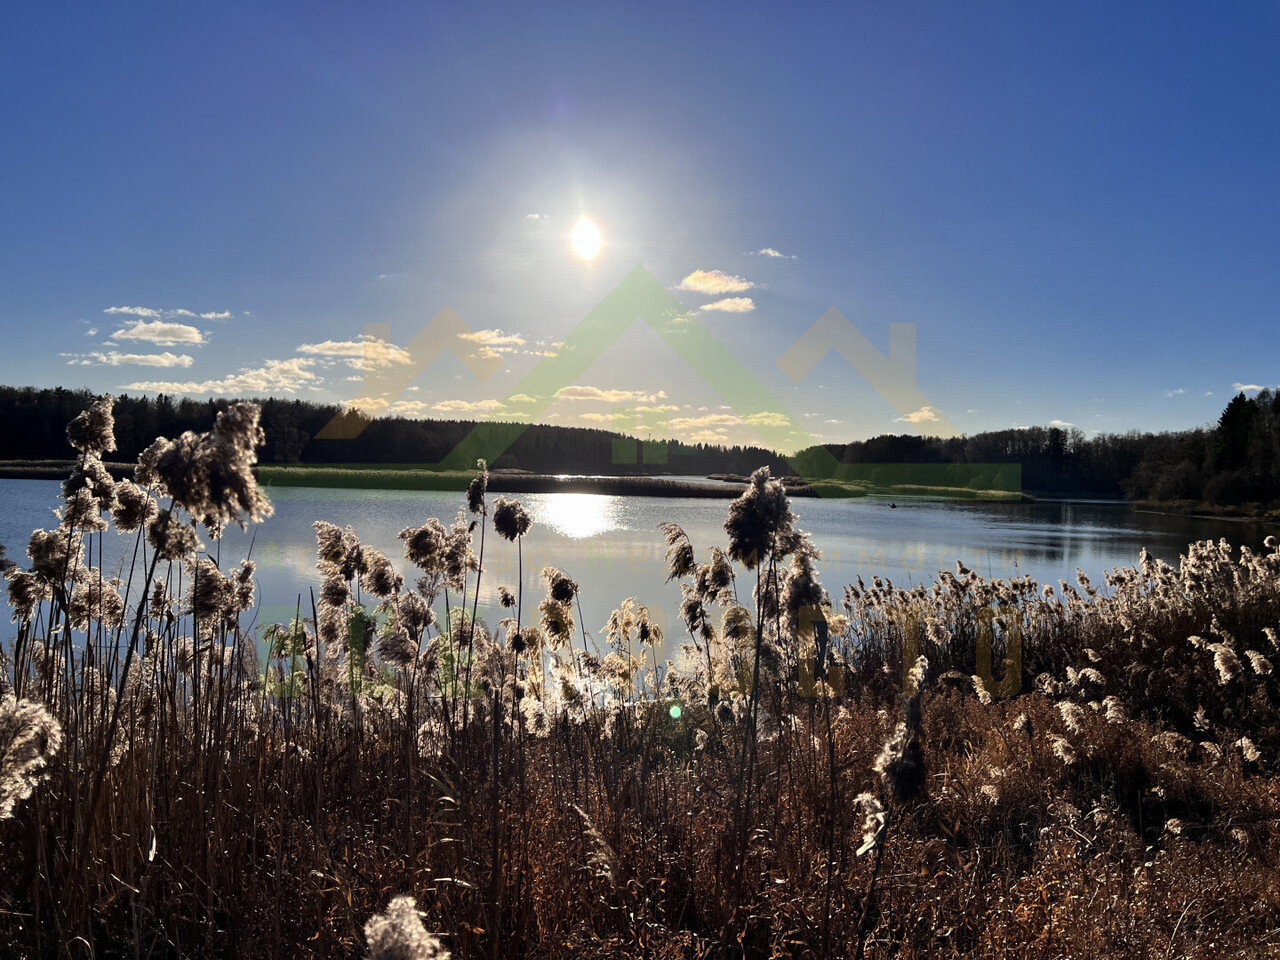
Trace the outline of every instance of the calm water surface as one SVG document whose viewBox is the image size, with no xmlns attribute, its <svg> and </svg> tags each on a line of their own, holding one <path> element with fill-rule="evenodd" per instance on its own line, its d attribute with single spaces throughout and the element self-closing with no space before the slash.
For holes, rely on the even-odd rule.
<svg viewBox="0 0 1280 960">
<path fill-rule="evenodd" d="M 969 504 L 903 501 L 893 510 L 885 500 L 796 499 L 791 506 L 823 554 L 822 583 L 838 601 L 842 586 L 861 576 L 885 575 L 901 586 L 927 581 L 959 560 L 986 576 L 1029 574 L 1044 582 L 1073 578 L 1078 567 L 1100 584 L 1103 571 L 1135 563 L 1142 548 L 1175 565 L 1190 541 L 1213 538 L 1258 549 L 1276 526 L 1150 514 L 1107 503 Z M 699 550 L 726 543 L 723 527 L 729 500 L 620 497 L 589 494 L 519 494 L 535 521 L 524 543 L 525 620 L 545 592 L 537 573 L 546 563 L 562 569 L 581 583 L 583 612 L 588 630 L 598 630 L 621 599 L 633 595 L 671 625 L 670 635 L 677 636 L 679 587 L 665 582 L 665 545 L 657 524 L 669 520 L 682 524 Z M 246 533 L 232 527 L 218 546 L 224 565 L 236 562 L 250 550 L 259 564 L 259 624 L 288 619 L 320 581 L 314 569 L 314 519 L 353 527 L 362 541 L 382 549 L 408 577 L 396 534 L 433 516 L 449 524 L 462 504 L 461 494 L 437 492 L 279 488 L 271 492 L 276 515 Z M 36 526 L 53 527 L 59 486 L 55 481 L 0 480 L 0 538 L 11 559 L 24 563 L 26 541 Z M 496 606 L 498 585 L 516 588 L 517 552 L 489 530 L 480 607 L 492 624 L 502 617 Z M 133 538 L 108 533 L 103 545 L 104 567 L 112 569 L 133 545 Z"/>
</svg>

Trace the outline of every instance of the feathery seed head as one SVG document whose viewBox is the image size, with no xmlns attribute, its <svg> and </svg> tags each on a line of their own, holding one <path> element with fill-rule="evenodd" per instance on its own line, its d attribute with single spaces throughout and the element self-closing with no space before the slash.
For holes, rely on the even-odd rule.
<svg viewBox="0 0 1280 960">
<path fill-rule="evenodd" d="M 508 541 L 513 542 L 527 533 L 531 526 L 531 518 L 526 508 L 517 500 L 498 497 L 494 504 L 493 519 L 494 527 L 499 536 Z"/>
<path fill-rule="evenodd" d="M 883 844 L 887 831 L 888 813 L 878 799 L 871 794 L 865 792 L 854 798 L 854 804 L 861 809 L 864 817 L 862 843 L 857 850 L 855 855 L 860 856 L 873 851 Z"/>
<path fill-rule="evenodd" d="M 52 596 L 50 584 L 32 573 L 19 570 L 16 565 L 5 572 L 5 576 L 8 580 L 8 598 L 10 606 L 14 609 L 13 621 L 19 622 L 31 619 L 38 605 Z"/>
<path fill-rule="evenodd" d="M 729 539 L 729 557 L 753 571 L 774 548 L 779 536 L 790 532 L 795 517 L 790 510 L 782 482 L 771 479 L 769 467 L 761 467 L 752 474 L 747 490 L 731 504 L 725 526 Z"/>
<path fill-rule="evenodd" d="M 572 603 L 578 592 L 578 584 L 561 571 L 553 567 L 547 566 L 542 569 L 542 575 L 548 585 L 548 597 L 557 603 L 566 605 Z"/>
<path fill-rule="evenodd" d="M 72 446 L 83 454 L 99 455 L 116 449 L 116 442 L 114 436 L 113 398 L 107 394 L 89 408 L 72 419 L 67 428 L 67 437 Z"/>
<path fill-rule="evenodd" d="M 364 933 L 369 945 L 371 960 L 449 960 L 450 954 L 442 946 L 438 938 L 429 933 L 424 926 L 414 900 L 407 896 L 399 896 L 392 899 L 385 912 L 371 918 L 365 926 Z"/>
<path fill-rule="evenodd" d="M 486 515 L 486 509 L 485 498 L 489 476 L 485 462 L 481 460 L 476 464 L 481 471 L 479 475 L 472 479 L 468 486 L 466 493 L 467 508 L 470 513 L 477 515 Z"/>
<path fill-rule="evenodd" d="M 158 515 L 158 506 L 156 502 L 146 490 L 130 480 L 122 480 L 115 486 L 116 505 L 113 511 L 113 519 L 118 530 L 122 532 L 132 532 L 151 522 Z"/>
<path fill-rule="evenodd" d="M 31 796 L 49 763 L 61 748 L 63 737 L 61 725 L 42 704 L 24 700 L 20 701 L 9 695 L 0 700 L 0 820 L 12 817 L 16 805 Z"/>
<path fill-rule="evenodd" d="M 193 526 L 176 518 L 172 510 L 165 510 L 158 515 L 147 531 L 148 541 L 161 558 L 168 561 L 186 561 L 194 556 L 199 547 L 199 541 Z"/>
</svg>

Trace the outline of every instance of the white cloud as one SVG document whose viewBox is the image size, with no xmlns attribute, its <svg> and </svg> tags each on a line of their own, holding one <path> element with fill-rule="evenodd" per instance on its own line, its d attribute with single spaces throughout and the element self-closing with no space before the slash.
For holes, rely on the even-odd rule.
<svg viewBox="0 0 1280 960">
<path fill-rule="evenodd" d="M 727 431 L 723 429 L 713 431 L 701 431 L 693 433 L 686 438 L 684 442 L 697 443 L 718 444 L 723 445 L 729 442 Z"/>
<path fill-rule="evenodd" d="M 750 415 L 745 418 L 745 422 L 749 425 L 756 427 L 779 427 L 788 426 L 791 422 L 790 418 L 783 414 L 774 412 L 763 412 Z"/>
<path fill-rule="evenodd" d="M 68 361 L 70 365 L 90 366 L 97 365 L 117 366 L 124 365 L 136 365 L 160 367 L 190 367 L 194 359 L 188 355 L 176 355 L 168 351 L 158 354 L 137 354 L 109 351 L 80 354 L 61 354 L 61 356 L 72 358 Z"/>
<path fill-rule="evenodd" d="M 580 401 L 590 401 L 610 403 L 615 403 L 628 401 L 640 403 L 653 403 L 659 398 L 665 398 L 665 393 L 649 394 L 637 391 L 631 391 L 615 389 L 604 389 L 592 386 L 580 385 L 575 385 L 562 388 L 556 392 L 555 397 L 562 399 Z"/>
<path fill-rule="evenodd" d="M 462 339 L 488 346 L 524 346 L 527 341 L 517 334 L 504 332 L 500 329 L 488 329 L 459 334 Z"/>
<path fill-rule="evenodd" d="M 426 401 L 406 401 L 402 400 L 390 405 L 387 410 L 387 415 L 410 418 L 421 418 L 427 416 L 432 404 Z"/>
<path fill-rule="evenodd" d="M 1267 388 L 1265 386 L 1256 384 L 1248 384 L 1240 382 L 1233 383 L 1233 389 L 1238 392 L 1257 392 Z"/>
<path fill-rule="evenodd" d="M 1075 426 L 1074 423 L 1065 421 L 1060 419 L 1054 419 L 1049 421 L 1049 426 L 1063 428 L 1067 428 Z"/>
<path fill-rule="evenodd" d="M 89 327 L 83 335 L 91 337 L 98 335 L 98 327 Z"/>
<path fill-rule="evenodd" d="M 148 318 L 157 319 L 161 318 L 162 314 L 160 310 L 150 308 L 129 306 L 123 306 L 121 307 L 111 307 L 104 310 L 103 313 L 111 315 L 124 314 L 137 316 L 141 318 Z"/>
<path fill-rule="evenodd" d="M 526 219 L 535 220 L 545 219 L 543 215 L 538 213 L 530 213 L 526 215 Z"/>
<path fill-rule="evenodd" d="M 1207 397 L 1209 396 L 1213 396 L 1213 391 L 1205 391 L 1204 395 Z"/>
<path fill-rule="evenodd" d="M 1175 396 L 1185 394 L 1185 388 L 1177 388 L 1177 389 L 1166 391 L 1165 394 L 1166 397 L 1171 398 Z"/>
<path fill-rule="evenodd" d="M 536 403 L 538 398 L 522 393 L 520 394 L 515 394 L 508 398 L 509 402 L 519 404 Z"/>
<path fill-rule="evenodd" d="M 614 419 L 612 414 L 595 413 L 589 412 L 578 415 L 583 419 L 594 422 L 610 422 Z"/>
<path fill-rule="evenodd" d="M 158 320 L 126 320 L 126 326 L 114 332 L 110 338 L 115 341 L 134 341 L 151 343 L 160 346 L 187 345 L 202 345 L 207 342 L 202 332 L 196 327 L 184 324 Z"/>
<path fill-rule="evenodd" d="M 276 392 L 292 393 L 317 381 L 318 377 L 308 369 L 316 361 L 309 359 L 296 357 L 281 361 L 272 360 L 257 368 L 247 368 L 223 378 L 196 382 L 146 381 L 127 384 L 125 389 L 167 393 L 203 395 L 208 394 L 233 395 L 268 394 Z"/>
<path fill-rule="evenodd" d="M 708 414 L 701 417 L 695 417 L 675 418 L 669 421 L 668 428 L 674 431 L 695 430 L 712 427 L 722 428 L 732 426 L 740 426 L 745 422 L 738 416 L 731 414 Z"/>
<path fill-rule="evenodd" d="M 500 329 L 488 329 L 459 334 L 460 338 L 476 344 L 480 347 L 473 356 L 483 359 L 496 359 L 502 354 L 509 354 L 517 352 L 517 348 L 527 345 L 526 339 L 517 334 L 505 332 Z"/>
<path fill-rule="evenodd" d="M 740 277 L 726 274 L 718 270 L 707 270 L 698 269 L 686 276 L 676 289 L 712 295 L 743 292 L 752 288 L 756 285 Z"/>
<path fill-rule="evenodd" d="M 782 253 L 776 249 L 771 247 L 766 247 L 752 253 L 752 255 L 769 257 L 769 258 L 792 259 L 797 259 L 796 255 L 787 255 Z"/>
<path fill-rule="evenodd" d="M 413 358 L 409 351 L 379 338 L 363 335 L 360 340 L 344 341 L 327 340 L 320 343 L 300 345 L 297 349 L 300 354 L 341 358 L 351 367 L 366 372 L 391 366 L 412 364 Z"/>
<path fill-rule="evenodd" d="M 830 424 L 837 425 L 842 424 L 843 421 L 836 419 L 827 419 L 823 420 L 824 424 Z"/>
<path fill-rule="evenodd" d="M 230 319 L 233 314 L 229 311 L 222 311 L 220 312 L 208 312 L 199 314 L 200 318 L 208 320 L 221 320 Z"/>
<path fill-rule="evenodd" d="M 384 397 L 357 397 L 349 401 L 343 401 L 343 406 L 348 409 L 357 410 L 369 417 L 375 417 L 386 411 L 391 403 Z"/>
<path fill-rule="evenodd" d="M 504 405 L 499 401 L 494 399 L 475 401 L 467 401 L 455 399 L 436 402 L 431 409 L 438 412 L 464 412 L 468 413 L 487 412 L 499 409 Z"/>
<path fill-rule="evenodd" d="M 700 309 L 707 311 L 719 311 L 735 313 L 741 313 L 753 311 L 755 307 L 753 300 L 747 297 L 735 297 L 722 299 L 705 305 Z"/>
<path fill-rule="evenodd" d="M 940 422 L 942 418 L 938 415 L 938 411 L 932 405 L 926 405 L 918 410 L 895 419 L 896 421 L 917 424 L 931 422 Z"/>
</svg>

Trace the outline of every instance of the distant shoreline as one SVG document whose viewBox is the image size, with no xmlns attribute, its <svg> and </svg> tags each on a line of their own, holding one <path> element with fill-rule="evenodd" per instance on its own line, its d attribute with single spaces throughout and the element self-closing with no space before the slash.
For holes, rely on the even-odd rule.
<svg viewBox="0 0 1280 960">
<path fill-rule="evenodd" d="M 733 499 L 742 494 L 748 478 L 739 474 L 711 473 L 703 483 L 648 475 L 618 476 L 559 476 L 514 469 L 490 470 L 488 488 L 491 493 L 582 493 L 602 495 L 713 499 Z M 474 472 L 436 470 L 427 465 L 389 464 L 321 465 L 299 464 L 260 464 L 256 469 L 260 482 L 268 488 L 323 488 L 437 491 L 463 491 L 474 477 Z M 792 498 L 933 500 L 990 503 L 1031 503 L 1039 499 L 1029 494 L 1005 491 L 902 485 L 877 489 L 845 481 L 822 479 L 804 480 L 792 477 L 783 479 Z M 1195 501 L 1107 500 L 1055 496 L 1044 499 L 1065 502 L 1108 502 L 1140 512 L 1201 519 L 1280 524 L 1280 515 L 1250 511 L 1238 506 L 1215 507 Z M 70 460 L 0 461 L 0 479 L 65 480 L 74 462 Z M 115 479 L 132 478 L 135 464 L 109 461 L 104 464 Z"/>
<path fill-rule="evenodd" d="M 644 475 L 624 476 L 558 476 L 519 470 L 491 469 L 488 488 L 492 493 L 589 493 L 602 495 L 716 499 L 733 499 L 742 494 L 748 478 L 737 474 L 714 473 L 703 482 Z M 259 464 L 255 471 L 265 487 L 290 488 L 323 487 L 350 489 L 383 489 L 463 491 L 475 475 L 474 471 L 441 471 L 426 465 L 374 464 L 313 465 L 305 464 Z M 936 500 L 984 502 L 1025 502 L 1028 498 L 1016 492 L 917 485 L 872 486 L 848 481 L 783 477 L 789 497 L 798 498 Z M 31 479 L 64 480 L 74 461 L 39 461 L 0 461 L 0 479 Z M 108 462 L 106 466 L 116 479 L 132 477 L 133 464 Z"/>
</svg>

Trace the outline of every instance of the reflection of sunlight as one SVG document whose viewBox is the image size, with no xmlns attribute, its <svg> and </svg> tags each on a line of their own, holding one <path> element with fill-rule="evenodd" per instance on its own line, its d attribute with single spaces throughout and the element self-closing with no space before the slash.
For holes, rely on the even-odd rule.
<svg viewBox="0 0 1280 960">
<path fill-rule="evenodd" d="M 590 537 L 618 528 L 618 515 L 621 504 L 618 497 L 595 494 L 558 494 L 546 498 L 541 505 L 540 516 L 535 515 L 535 521 L 544 523 L 563 535 L 575 539 Z"/>
</svg>

